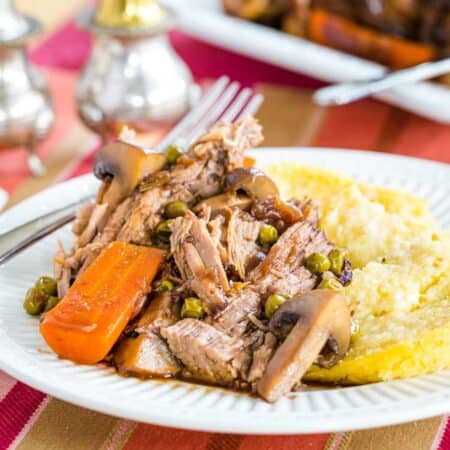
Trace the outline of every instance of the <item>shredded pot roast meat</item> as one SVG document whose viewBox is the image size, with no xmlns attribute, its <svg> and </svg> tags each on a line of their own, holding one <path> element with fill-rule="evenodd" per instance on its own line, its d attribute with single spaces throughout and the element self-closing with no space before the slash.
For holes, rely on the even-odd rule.
<svg viewBox="0 0 450 450">
<path fill-rule="evenodd" d="M 301 384 L 301 374 L 291 374 L 288 383 L 282 367 L 277 366 L 281 347 L 301 317 L 304 308 L 298 307 L 285 334 L 276 334 L 269 326 L 271 296 L 288 302 L 308 292 L 316 290 L 323 279 L 333 277 L 336 283 L 348 284 L 351 280 L 351 264 L 346 259 L 341 274 L 311 272 L 307 263 L 311 255 L 318 254 L 325 258 L 335 247 L 319 227 L 319 215 L 317 205 L 309 199 L 282 200 L 274 183 L 262 170 L 244 168 L 245 151 L 262 141 L 261 126 L 252 118 L 246 118 L 235 124 L 219 124 L 196 141 L 172 164 L 166 163 L 153 173 L 145 175 L 131 193 L 127 191 L 111 193 L 114 179 L 110 174 L 100 170 L 103 181 L 96 202 L 83 205 L 78 212 L 73 226 L 74 246 L 66 253 L 61 245 L 55 260 L 55 273 L 59 298 L 63 297 L 80 274 L 87 269 L 107 245 L 115 240 L 137 245 L 160 247 L 166 251 L 166 257 L 147 298 L 137 303 L 131 320 L 107 359 L 115 364 L 120 373 L 142 377 L 177 377 L 261 393 L 268 401 L 274 401 L 291 386 Z M 114 166 L 114 172 L 122 175 L 121 184 L 129 189 L 131 185 L 125 173 L 137 174 L 130 164 L 126 172 Z M 266 369 L 270 366 L 270 394 L 260 388 L 267 380 Z M 261 229 L 269 227 L 271 239 L 261 239 Z M 319 361 L 320 347 L 310 359 Z M 349 325 L 333 324 L 333 331 Z M 107 198 L 114 198 L 114 207 L 107 203 Z M 101 167 L 108 168 L 109 161 L 103 161 Z M 277 388 L 278 378 L 284 384 Z M 320 322 L 316 326 L 320 334 Z"/>
</svg>

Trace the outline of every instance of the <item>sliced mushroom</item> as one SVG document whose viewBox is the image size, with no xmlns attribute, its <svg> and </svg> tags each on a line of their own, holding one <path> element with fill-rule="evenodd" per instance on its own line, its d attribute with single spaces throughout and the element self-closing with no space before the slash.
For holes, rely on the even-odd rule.
<svg viewBox="0 0 450 450">
<path fill-rule="evenodd" d="M 237 168 L 228 174 L 226 178 L 226 188 L 230 191 L 235 192 L 240 190 L 245 192 L 253 201 L 251 212 L 255 218 L 275 226 L 280 233 L 284 232 L 287 227 L 301 220 L 305 220 L 302 210 L 295 205 L 281 200 L 278 188 L 271 178 L 258 169 L 254 168 Z"/>
<path fill-rule="evenodd" d="M 164 166 L 166 159 L 164 155 L 160 153 L 146 153 L 139 147 L 121 141 L 117 141 L 103 147 L 97 155 L 94 167 L 94 173 L 97 178 L 105 181 L 112 179 L 103 191 L 103 195 L 97 200 L 101 203 L 107 203 L 110 209 L 114 208 L 119 202 L 131 194 L 136 187 L 138 183 L 143 177 L 159 170 Z"/>
<path fill-rule="evenodd" d="M 260 170 L 255 168 L 237 168 L 228 174 L 226 178 L 226 188 L 233 191 L 244 190 L 251 198 L 260 200 L 269 197 L 279 197 L 279 192 L 278 188 L 272 179 L 270 178 Z"/>
<path fill-rule="evenodd" d="M 268 364 L 264 375 L 257 386 L 258 393 L 269 402 L 273 402 L 289 392 L 302 378 L 304 374 L 323 352 L 318 361 L 326 367 L 330 367 L 344 357 L 349 347 L 350 339 L 351 316 L 343 295 L 335 291 L 327 290 L 316 290 L 301 295 L 281 306 L 272 317 L 269 323 L 270 330 L 278 337 L 287 337 L 274 354 Z"/>
<path fill-rule="evenodd" d="M 202 210 L 207 205 L 210 209 L 211 218 L 224 210 L 229 208 L 231 209 L 236 207 L 243 210 L 248 209 L 252 203 L 252 199 L 245 195 L 238 194 L 234 192 L 226 192 L 226 193 L 211 197 L 200 202 L 192 210 L 197 213 Z"/>
<path fill-rule="evenodd" d="M 284 232 L 288 227 L 302 220 L 305 220 L 303 213 L 298 207 L 292 204 L 285 202 L 278 197 L 271 196 L 254 202 L 251 209 L 251 213 L 256 219 L 261 220 L 274 226 L 275 226 L 280 234 Z"/>
</svg>

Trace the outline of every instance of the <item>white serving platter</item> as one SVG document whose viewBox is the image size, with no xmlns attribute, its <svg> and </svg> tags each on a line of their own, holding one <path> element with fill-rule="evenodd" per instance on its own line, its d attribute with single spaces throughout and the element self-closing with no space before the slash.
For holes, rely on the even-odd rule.
<svg viewBox="0 0 450 450">
<path fill-rule="evenodd" d="M 220 0 L 164 0 L 166 4 L 180 13 L 180 27 L 193 36 L 211 43 L 266 62 L 331 83 L 355 80 L 362 80 L 376 78 L 383 74 L 385 68 L 378 64 L 286 34 L 280 31 L 225 15 L 222 9 Z M 377 98 L 404 109 L 434 120 L 450 124 L 450 87 L 436 83 L 422 82 L 410 85 L 406 85 L 391 91 L 381 94 Z"/>
</svg>

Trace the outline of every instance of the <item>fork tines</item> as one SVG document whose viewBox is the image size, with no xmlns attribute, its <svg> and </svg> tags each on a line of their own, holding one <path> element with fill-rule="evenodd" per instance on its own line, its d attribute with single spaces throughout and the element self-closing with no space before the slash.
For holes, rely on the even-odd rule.
<svg viewBox="0 0 450 450">
<path fill-rule="evenodd" d="M 223 76 L 216 81 L 208 90 L 198 103 L 187 116 L 179 122 L 177 126 L 160 142 L 157 149 L 161 150 L 182 138 L 183 142 L 189 143 L 193 141 L 210 127 L 219 121 L 223 120 L 231 122 L 234 122 L 247 115 L 252 115 L 256 112 L 263 101 L 263 95 L 254 92 L 251 88 L 242 88 L 239 82 L 230 82 L 229 77 Z"/>
</svg>

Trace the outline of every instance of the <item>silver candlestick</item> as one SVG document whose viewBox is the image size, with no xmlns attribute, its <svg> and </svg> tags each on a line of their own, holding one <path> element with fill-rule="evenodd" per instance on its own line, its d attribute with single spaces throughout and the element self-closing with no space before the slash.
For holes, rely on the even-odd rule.
<svg viewBox="0 0 450 450">
<path fill-rule="evenodd" d="M 48 133 L 54 122 L 54 113 L 51 99 L 45 81 L 36 69 L 28 61 L 24 42 L 26 38 L 40 30 L 40 24 L 35 20 L 21 14 L 16 10 L 12 0 L 0 0 L 0 149 L 24 146 L 28 152 L 28 164 L 31 171 L 34 175 L 42 175 L 45 171 L 44 165 L 35 152 L 37 145 Z"/>
<path fill-rule="evenodd" d="M 155 0 L 103 0 L 96 9 L 87 10 L 78 19 L 79 25 L 91 31 L 95 36 L 94 46 L 88 62 L 81 75 L 77 90 L 78 112 L 85 124 L 106 139 L 117 134 L 124 124 L 144 133 L 161 124 L 170 124 L 185 114 L 195 100 L 199 90 L 194 83 L 189 69 L 172 49 L 165 34 L 175 24 L 175 16 L 173 12 L 160 6 Z"/>
</svg>

